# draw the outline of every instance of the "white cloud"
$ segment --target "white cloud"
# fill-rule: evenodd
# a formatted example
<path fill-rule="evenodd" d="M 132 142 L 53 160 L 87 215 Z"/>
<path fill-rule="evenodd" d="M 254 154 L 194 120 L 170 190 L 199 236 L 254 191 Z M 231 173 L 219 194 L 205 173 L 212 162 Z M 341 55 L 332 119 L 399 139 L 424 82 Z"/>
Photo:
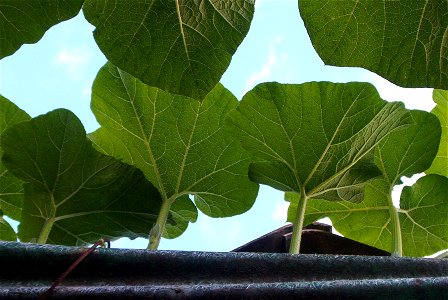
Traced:
<path fill-rule="evenodd" d="M 90 50 L 86 47 L 66 48 L 64 47 L 57 53 L 53 63 L 63 68 L 70 78 L 77 80 L 83 77 L 85 67 L 86 67 L 92 58 L 92 54 Z"/>
<path fill-rule="evenodd" d="M 280 54 L 276 52 L 276 48 L 277 44 L 283 43 L 283 36 L 276 36 L 269 46 L 268 58 L 259 71 L 252 73 L 246 83 L 243 93 L 244 94 L 251 89 L 257 84 L 264 81 L 270 77 L 271 77 L 274 68 L 278 67 L 279 62 L 284 62 L 288 59 L 288 55 L 285 53 Z"/>
<path fill-rule="evenodd" d="M 429 111 L 433 109 L 435 105 L 432 99 L 432 95 L 433 89 L 427 88 L 403 88 L 396 85 L 392 83 L 378 75 L 370 71 L 364 80 L 368 81 L 375 85 L 379 93 L 382 98 L 388 101 L 403 101 L 408 109 L 417 109 Z"/>
<path fill-rule="evenodd" d="M 274 220 L 279 221 L 286 222 L 287 217 L 287 213 L 289 205 L 289 202 L 284 201 L 277 204 L 272 213 L 272 215 L 271 215 Z"/>

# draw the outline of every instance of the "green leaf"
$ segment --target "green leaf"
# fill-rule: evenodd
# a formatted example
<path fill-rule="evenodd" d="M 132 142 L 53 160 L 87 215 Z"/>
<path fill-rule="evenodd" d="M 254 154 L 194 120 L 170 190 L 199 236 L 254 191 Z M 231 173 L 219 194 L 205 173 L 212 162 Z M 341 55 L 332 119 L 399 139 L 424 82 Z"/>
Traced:
<path fill-rule="evenodd" d="M 87 138 L 82 124 L 73 113 L 64 109 L 59 109 L 7 129 L 2 137 L 2 146 L 4 150 L 3 162 L 8 169 L 18 177 L 25 181 L 25 196 L 22 217 L 18 235 L 22 242 L 36 241 L 40 243 L 50 243 L 71 245 L 92 243 L 100 238 L 115 239 L 121 237 L 147 237 L 147 232 L 153 225 L 161 204 L 160 196 L 156 189 L 146 180 L 141 172 L 134 168 L 96 151 Z"/>
<path fill-rule="evenodd" d="M 392 133 L 383 140 L 375 151 L 375 161 L 382 171 L 384 178 L 374 180 L 366 186 L 364 201 L 358 204 L 343 202 L 335 203 L 322 200 L 315 200 L 308 204 L 305 216 L 305 225 L 323 217 L 329 217 L 332 221 L 334 228 L 348 238 L 362 242 L 384 250 L 392 252 L 392 232 L 394 232 L 393 218 L 396 213 L 400 221 L 402 246 L 404 255 L 413 256 L 422 256 L 432 254 L 446 247 L 448 241 L 443 231 L 444 226 L 448 226 L 447 209 L 442 207 L 447 202 L 446 195 L 442 191 L 448 187 L 439 177 L 427 176 L 418 181 L 412 189 L 412 197 L 405 192 L 410 194 L 411 188 L 405 188 L 401 197 L 400 209 L 395 209 L 391 200 L 392 187 L 399 182 L 401 176 L 409 176 L 424 171 L 431 163 L 436 153 L 441 133 L 440 125 L 436 117 L 429 113 L 421 111 L 411 111 L 412 125 L 406 128 Z M 294 219 L 298 196 L 288 194 L 286 199 L 296 204 L 290 206 L 288 213 L 288 220 Z M 445 184 L 445 188 L 436 184 Z M 434 209 L 441 211 L 434 213 Z"/>
<path fill-rule="evenodd" d="M 363 67 L 376 73 L 396 84 L 403 87 L 428 87 L 448 89 L 448 50 L 446 43 L 448 36 L 448 6 L 446 1 L 432 0 L 425 1 L 419 0 L 399 0 L 395 1 L 383 0 L 372 1 L 368 0 L 353 1 L 301 0 L 299 4 L 300 13 L 314 47 L 324 62 L 330 65 Z"/>
<path fill-rule="evenodd" d="M 193 223 L 197 221 L 198 213 L 196 207 L 192 201 L 190 200 L 188 194 L 180 197 L 171 205 L 170 212 L 172 222 L 167 222 L 165 229 L 162 235 L 164 238 L 173 239 L 180 236 L 183 232 L 187 229 L 189 222 Z"/>
<path fill-rule="evenodd" d="M 30 44 L 35 43 L 40 40 L 46 31 L 51 27 L 61 22 L 75 17 L 79 12 L 84 0 L 34 0 L 30 1 L 22 0 L 2 0 L 0 3 L 0 58 L 8 56 L 14 53 L 24 44 Z"/>
<path fill-rule="evenodd" d="M 409 127 L 403 130 L 393 133 L 383 140 L 375 152 L 375 163 L 381 170 L 383 175 L 391 188 L 398 183 L 401 176 L 405 176 L 410 177 L 415 174 L 425 171 L 431 164 L 437 152 L 439 146 L 441 134 L 441 129 L 439 121 L 433 114 L 422 111 L 414 110 L 411 113 L 413 124 Z"/>
<path fill-rule="evenodd" d="M 441 138 L 438 152 L 430 168 L 424 172 L 428 174 L 438 174 L 443 176 L 448 177 L 448 91 L 440 90 L 433 90 L 433 100 L 437 103 L 436 107 L 431 112 L 438 117 L 442 127 L 442 134 Z"/>
<path fill-rule="evenodd" d="M 100 49 L 113 64 L 151 86 L 157 87 L 169 92 L 192 97 L 201 100 L 213 89 L 230 63 L 232 56 L 248 31 L 254 11 L 254 0 L 210 0 L 204 1 L 182 0 L 124 1 L 108 1 L 86 0 L 83 9 L 86 19 L 95 26 L 94 37 Z"/>
<path fill-rule="evenodd" d="M 0 161 L 0 210 L 9 217 L 15 220 L 20 220 L 23 197 L 23 181 L 19 179 L 9 172 L 2 162 Z M 29 120 L 30 116 L 6 98 L 0 95 L 0 138 L 6 129 L 18 123 Z M 0 144 L 0 159 L 3 155 L 3 151 Z"/>
<path fill-rule="evenodd" d="M 270 185 L 285 191 L 294 191 L 298 193 L 303 188 L 307 198 L 359 201 L 363 198 L 363 187 L 368 180 L 381 174 L 373 162 L 373 149 L 391 132 L 406 125 L 409 115 L 401 103 L 387 103 L 381 99 L 372 85 L 365 83 L 338 84 L 325 82 L 314 82 L 296 85 L 272 83 L 260 84 L 244 96 L 237 110 L 229 115 L 231 122 L 244 147 L 262 161 L 251 165 L 251 178 L 257 182 Z"/>
<path fill-rule="evenodd" d="M 93 86 L 92 95 L 92 109 L 102 127 L 90 136 L 95 145 L 102 151 L 142 170 L 148 179 L 157 187 L 166 203 L 172 203 L 181 197 L 191 194 L 195 195 L 196 206 L 207 215 L 214 217 L 225 217 L 243 213 L 252 207 L 259 187 L 247 178 L 248 167 L 252 157 L 240 147 L 239 141 L 230 134 L 224 121 L 228 112 L 236 107 L 238 102 L 234 96 L 219 83 L 202 103 L 188 97 L 172 95 L 159 89 L 147 86 L 132 76 L 108 63 L 99 72 Z M 194 210 L 188 209 L 188 220 L 196 219 Z M 180 214 L 176 205 L 171 207 L 171 214 L 175 216 Z M 179 205 L 183 210 L 185 206 Z M 186 226 L 182 225 L 179 230 Z"/>
<path fill-rule="evenodd" d="M 13 228 L 11 226 L 3 217 L 3 215 L 1 211 L 0 212 L 0 241 L 17 241 L 17 237 L 15 232 Z"/>

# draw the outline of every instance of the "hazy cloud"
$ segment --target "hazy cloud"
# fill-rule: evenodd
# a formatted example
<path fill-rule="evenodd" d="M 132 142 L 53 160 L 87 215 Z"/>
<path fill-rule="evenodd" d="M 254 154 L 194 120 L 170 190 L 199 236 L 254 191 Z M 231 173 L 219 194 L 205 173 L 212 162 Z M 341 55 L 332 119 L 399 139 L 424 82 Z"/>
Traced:
<path fill-rule="evenodd" d="M 388 101 L 399 101 L 404 102 L 408 109 L 418 109 L 423 110 L 430 111 L 434 108 L 435 104 L 432 99 L 432 95 L 433 89 L 427 88 L 403 88 L 396 85 L 392 83 L 378 75 L 371 72 L 363 79 L 374 84 L 380 95 L 384 99 Z"/>
<path fill-rule="evenodd" d="M 278 67 L 279 62 L 285 62 L 289 57 L 285 54 L 278 54 L 276 46 L 284 41 L 282 36 L 277 36 L 271 43 L 269 46 L 268 58 L 259 71 L 252 73 L 246 83 L 243 93 L 244 94 L 251 89 L 257 84 L 262 82 L 271 77 L 273 70 Z"/>
<path fill-rule="evenodd" d="M 283 201 L 285 202 L 278 203 L 274 209 L 271 216 L 272 216 L 273 220 L 286 222 L 287 217 L 287 213 L 289 205 L 289 202 Z"/>
<path fill-rule="evenodd" d="M 54 62 L 57 65 L 62 67 L 70 78 L 73 79 L 78 80 L 82 78 L 86 67 L 89 63 L 93 55 L 90 50 L 86 47 L 77 47 L 75 48 L 62 48 L 56 55 Z"/>

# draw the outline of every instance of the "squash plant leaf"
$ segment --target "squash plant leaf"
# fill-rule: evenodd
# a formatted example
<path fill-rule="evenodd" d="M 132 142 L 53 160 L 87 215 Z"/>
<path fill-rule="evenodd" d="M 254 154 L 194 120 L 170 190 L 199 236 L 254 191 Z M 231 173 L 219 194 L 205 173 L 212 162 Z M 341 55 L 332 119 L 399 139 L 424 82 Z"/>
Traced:
<path fill-rule="evenodd" d="M 94 82 L 92 93 L 92 110 L 102 127 L 89 136 L 100 151 L 102 151 L 142 170 L 146 176 L 159 190 L 164 202 L 161 213 L 160 229 L 154 241 L 158 241 L 166 223 L 164 219 L 171 212 L 174 222 L 180 214 L 172 204 L 182 196 L 195 195 L 195 204 L 203 212 L 212 217 L 225 217 L 243 213 L 253 205 L 258 191 L 258 185 L 250 181 L 247 176 L 251 156 L 241 147 L 238 140 L 231 135 L 224 120 L 228 112 L 237 106 L 238 100 L 219 83 L 202 102 L 183 96 L 170 94 L 160 89 L 148 86 L 129 74 L 108 63 L 99 72 Z M 190 205 L 180 205 L 181 210 L 189 210 L 186 219 L 195 220 L 195 209 Z M 179 229 L 186 227 L 182 225 Z"/>
<path fill-rule="evenodd" d="M 448 25 L 448 6 L 446 1 L 418 1 L 400 0 L 396 1 L 382 0 L 375 1 L 365 0 L 357 1 L 299 0 L 300 13 L 315 49 L 326 64 L 340 66 L 354 66 L 366 68 L 402 87 L 430 87 L 448 90 L 448 49 L 446 45 Z"/>
<path fill-rule="evenodd" d="M 11 226 L 3 217 L 1 210 L 0 211 L 0 241 L 17 241 L 17 236 L 14 230 Z"/>
<path fill-rule="evenodd" d="M 180 197 L 171 205 L 170 210 L 170 219 L 168 219 L 165 229 L 162 233 L 163 238 L 173 239 L 180 236 L 187 229 L 189 222 L 193 223 L 197 221 L 198 213 L 195 204 L 191 201 L 188 195 L 185 195 Z"/>
<path fill-rule="evenodd" d="M 108 1 L 86 0 L 83 9 L 86 19 L 95 26 L 94 37 L 100 49 L 113 64 L 151 86 L 157 87 L 169 92 L 188 96 L 202 100 L 218 82 L 230 63 L 233 54 L 248 32 L 254 12 L 254 0 L 208 0 L 204 1 L 182 0 L 124 1 Z"/>
<path fill-rule="evenodd" d="M 23 44 L 30 44 L 35 43 L 40 40 L 46 31 L 51 27 L 61 22 L 75 17 L 79 12 L 84 0 L 35 0 L 31 1 L 17 0 L 2 0 L 0 3 L 0 59 L 10 55 L 17 51 Z"/>
<path fill-rule="evenodd" d="M 0 160 L 0 209 L 2 213 L 15 220 L 19 221 L 21 216 L 21 212 L 23 200 L 23 181 L 19 179 L 9 172 Z M 4 97 L 0 95 L 0 137 L 6 129 L 20 122 L 28 121 L 31 117 L 13 103 Z M 3 152 L 1 145 L 0 146 L 0 159 L 2 158 Z"/>
<path fill-rule="evenodd" d="M 438 117 L 442 127 L 442 134 L 441 138 L 438 152 L 430 168 L 424 172 L 428 174 L 438 174 L 443 176 L 448 177 L 448 91 L 442 90 L 433 90 L 433 100 L 437 103 L 436 107 L 431 112 Z"/>
<path fill-rule="evenodd" d="M 330 200 L 339 200 L 362 201 L 362 187 L 366 181 L 381 174 L 373 162 L 373 148 L 390 132 L 406 124 L 409 115 L 401 103 L 387 103 L 381 99 L 373 86 L 367 83 L 358 83 L 338 84 L 326 82 L 313 82 L 302 84 L 290 84 L 264 83 L 259 85 L 245 95 L 236 111 L 232 112 L 229 116 L 235 132 L 241 140 L 244 147 L 261 160 L 252 164 L 250 170 L 251 177 L 258 182 L 276 187 L 282 190 L 300 192 L 300 188 L 304 188 L 309 198 L 326 198 Z"/>
<path fill-rule="evenodd" d="M 18 234 L 22 242 L 36 241 L 40 243 L 48 243 L 72 245 L 92 243 L 100 238 L 113 239 L 121 237 L 147 237 L 147 230 L 155 223 L 161 202 L 160 195 L 153 185 L 148 182 L 139 170 L 100 153 L 93 148 L 79 119 L 71 111 L 59 109 L 8 128 L 2 136 L 1 144 L 4 151 L 3 163 L 13 174 L 25 181 L 25 196 L 21 221 Z"/>
<path fill-rule="evenodd" d="M 336 202 L 317 200 L 309 203 L 306 210 L 304 223 L 307 224 L 324 217 L 329 217 L 332 221 L 334 228 L 348 238 L 362 242 L 387 251 L 394 252 L 398 250 L 393 243 L 394 240 L 401 241 L 401 255 L 414 256 L 422 256 L 432 254 L 447 247 L 448 217 L 446 190 L 448 186 L 441 176 L 426 176 L 418 181 L 412 188 L 405 188 L 401 196 L 400 209 L 395 208 L 392 202 L 391 195 L 393 186 L 399 182 L 401 176 L 409 176 L 424 171 L 431 163 L 437 151 L 441 133 L 440 125 L 436 117 L 429 113 L 421 111 L 411 111 L 412 125 L 404 129 L 392 133 L 382 141 L 376 150 L 375 161 L 385 176 L 381 179 L 376 179 L 368 184 L 365 190 L 364 201 L 360 203 Z M 298 196 L 287 192 L 286 199 L 292 203 L 288 211 L 288 220 L 293 221 L 298 200 Z"/>
<path fill-rule="evenodd" d="M 401 103 L 388 103 L 380 98 L 374 87 L 367 83 L 356 83 L 340 84 L 325 82 L 312 82 L 303 84 L 262 83 L 245 95 L 237 109 L 229 115 L 234 130 L 245 148 L 261 161 L 251 165 L 250 172 L 251 179 L 263 184 L 267 184 L 285 191 L 292 191 L 303 195 L 305 204 L 308 199 L 346 200 L 354 202 L 363 200 L 363 188 L 367 181 L 381 174 L 373 161 L 373 149 L 391 132 L 405 126 L 409 121 L 409 114 Z M 301 232 L 301 223 L 297 226 Z M 292 245 L 297 246 L 293 240 Z"/>

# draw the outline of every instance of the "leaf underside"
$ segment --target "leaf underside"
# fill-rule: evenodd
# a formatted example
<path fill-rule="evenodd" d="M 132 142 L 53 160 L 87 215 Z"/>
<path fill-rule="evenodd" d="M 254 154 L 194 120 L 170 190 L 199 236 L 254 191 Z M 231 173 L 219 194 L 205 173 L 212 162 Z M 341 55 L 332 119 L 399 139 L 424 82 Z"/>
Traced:
<path fill-rule="evenodd" d="M 195 195 L 195 206 L 187 204 L 186 197 L 183 205 L 172 204 L 171 212 L 174 222 L 168 226 L 166 236 L 176 236 L 186 228 L 186 220 L 191 221 L 195 220 L 197 214 L 196 207 L 209 216 L 216 217 L 225 217 L 243 213 L 253 205 L 258 191 L 258 185 L 250 181 L 247 176 L 251 156 L 242 149 L 237 139 L 230 134 L 224 121 L 228 112 L 236 107 L 238 102 L 234 96 L 219 83 L 202 102 L 183 96 L 173 95 L 156 88 L 147 86 L 134 77 L 108 63 L 100 71 L 93 85 L 92 98 L 92 110 L 102 127 L 89 136 L 99 150 L 140 169 L 159 190 L 164 201 L 178 201 L 182 196 Z M 173 224 L 177 220 L 179 225 L 176 231 Z"/>
<path fill-rule="evenodd" d="M 284 191 L 293 191 L 299 193 L 302 187 L 308 198 L 335 200 L 361 201 L 363 197 L 363 187 L 368 180 L 381 174 L 373 162 L 373 149 L 389 133 L 406 125 L 409 118 L 407 111 L 401 103 L 387 103 L 381 99 L 372 85 L 365 83 L 338 84 L 326 82 L 313 82 L 302 84 L 290 84 L 264 83 L 259 85 L 245 95 L 238 108 L 229 115 L 235 134 L 242 140 L 242 145 L 260 161 L 251 165 L 251 179 L 260 183 L 267 184 Z"/>
<path fill-rule="evenodd" d="M 384 0 L 372 1 L 368 0 L 354 1 L 300 0 L 299 5 L 300 13 L 315 49 L 326 64 L 338 66 L 350 66 L 363 67 L 376 73 L 396 84 L 403 87 L 430 87 L 448 90 L 448 49 L 446 42 L 448 38 L 448 6 L 447 1 L 434 0 L 424 1 L 416 1 L 402 0 L 394 1 Z"/>
<path fill-rule="evenodd" d="M 305 217 L 305 225 L 324 217 L 329 217 L 335 229 L 346 237 L 391 252 L 392 242 L 392 228 L 388 198 L 394 185 L 398 183 L 401 176 L 409 176 L 424 171 L 431 163 L 436 153 L 441 134 L 440 124 L 435 116 L 429 113 L 421 111 L 411 111 L 411 118 L 413 122 L 410 126 L 392 133 L 381 142 L 376 150 L 375 161 L 380 168 L 384 177 L 371 182 L 366 186 L 364 199 L 362 203 L 332 202 L 321 200 L 310 201 L 307 207 Z M 412 188 L 406 186 L 401 196 L 399 214 L 403 244 L 403 254 L 407 256 L 423 256 L 432 254 L 447 247 L 448 243 L 447 233 L 448 231 L 447 178 L 436 175 L 422 177 Z M 292 202 L 288 211 L 288 221 L 294 220 L 297 207 L 298 195 L 287 193 L 286 200 Z"/>
<path fill-rule="evenodd" d="M 442 130 L 442 134 L 441 138 L 438 152 L 430 168 L 424 172 L 428 174 L 438 174 L 443 176 L 448 177 L 448 91 L 440 90 L 433 90 L 433 98 L 437 105 L 432 111 L 433 114 L 437 116 L 441 124 Z"/>
<path fill-rule="evenodd" d="M 172 93 L 188 96 L 202 100 L 217 83 L 229 65 L 233 54 L 247 33 L 254 13 L 254 0 L 211 0 L 203 1 L 183 0 L 167 1 L 163 0 L 143 1 L 106 1 L 86 0 L 83 9 L 86 19 L 95 26 L 94 37 L 100 49 L 114 65 L 138 78 L 148 85 L 157 87 Z"/>
<path fill-rule="evenodd" d="M 0 160 L 0 210 L 6 215 L 11 218 L 18 221 L 20 220 L 23 200 L 23 181 L 19 179 L 9 172 Z M 0 138 L 6 129 L 16 124 L 29 120 L 30 116 L 6 98 L 0 95 Z M 0 144 L 0 159 L 3 155 L 3 151 Z"/>
<path fill-rule="evenodd" d="M 99 238 L 114 239 L 121 237 L 147 237 L 147 233 L 154 223 L 161 205 L 160 195 L 153 185 L 147 181 L 142 173 L 133 167 L 124 164 L 95 150 L 86 136 L 83 126 L 73 113 L 64 109 L 59 109 L 7 129 L 2 137 L 2 147 L 4 151 L 3 163 L 14 175 L 25 181 L 25 196 L 21 221 L 18 234 L 22 242 L 36 241 L 46 243 L 73 245 L 81 245 L 96 242 Z"/>
<path fill-rule="evenodd" d="M 15 52 L 24 44 L 30 44 L 35 43 L 40 40 L 46 31 L 51 27 L 61 22 L 75 17 L 79 12 L 84 0 L 35 0 L 31 1 L 3 0 L 0 3 L 0 59 L 7 56 L 11 55 Z"/>

